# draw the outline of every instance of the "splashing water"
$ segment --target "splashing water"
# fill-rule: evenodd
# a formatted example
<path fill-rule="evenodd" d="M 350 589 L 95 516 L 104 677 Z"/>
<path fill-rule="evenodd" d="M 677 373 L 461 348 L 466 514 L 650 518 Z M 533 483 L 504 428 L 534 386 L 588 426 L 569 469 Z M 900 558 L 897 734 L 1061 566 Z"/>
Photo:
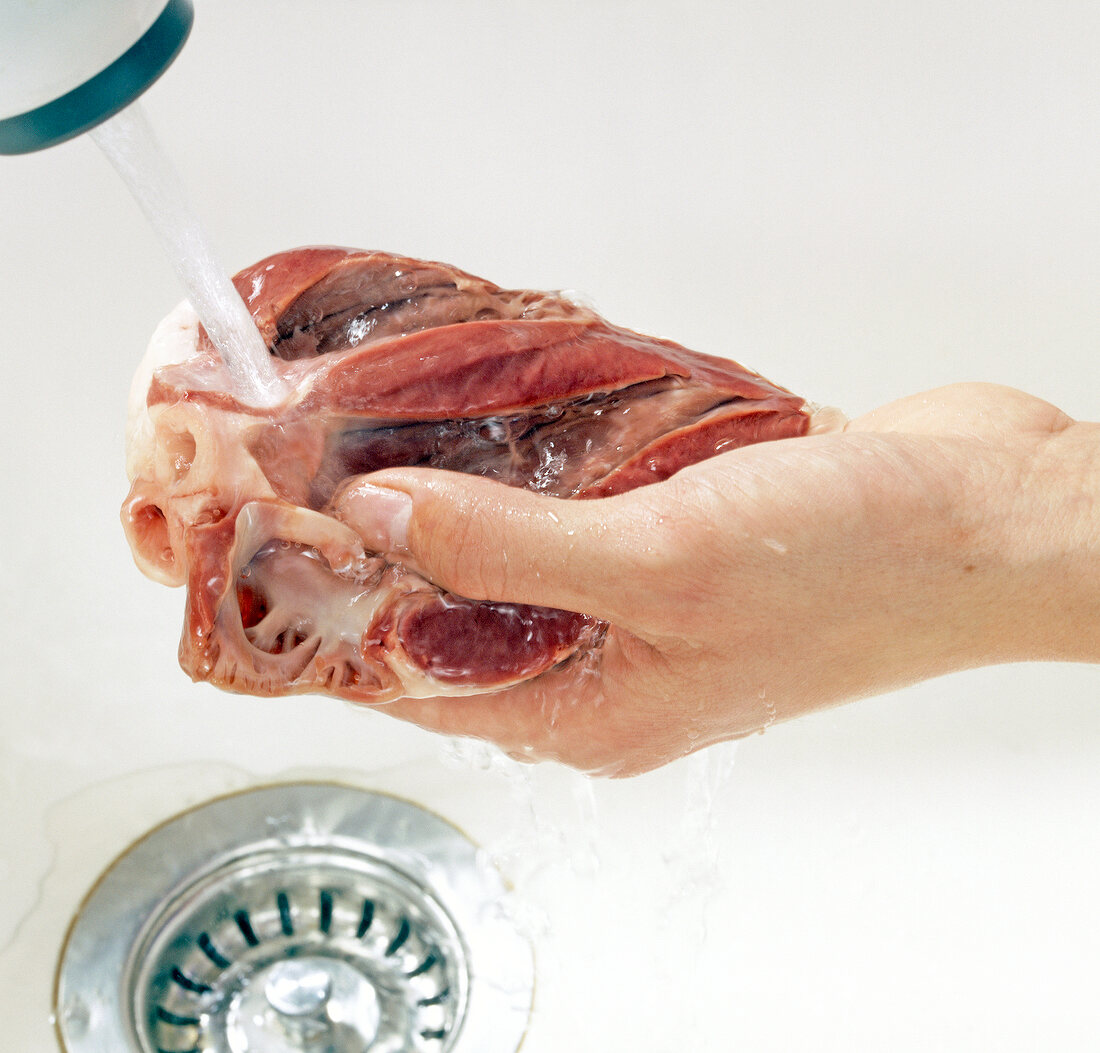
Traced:
<path fill-rule="evenodd" d="M 670 890 L 670 901 L 688 900 L 705 909 L 699 910 L 699 920 L 705 930 L 706 901 L 721 891 L 722 885 L 718 862 L 719 856 L 718 822 L 722 803 L 733 772 L 738 743 L 732 741 L 713 745 L 683 759 L 680 764 L 684 773 L 682 817 L 678 840 L 666 847 L 662 857 L 676 880 Z"/>
<path fill-rule="evenodd" d="M 228 370 L 235 393 L 246 403 L 263 408 L 278 403 L 284 394 L 283 384 L 275 372 L 268 351 L 243 300 L 219 264 L 203 228 L 189 206 L 176 173 L 158 143 L 141 107 L 136 102 L 89 133 L 129 188 L 158 237 L 193 306 Z"/>

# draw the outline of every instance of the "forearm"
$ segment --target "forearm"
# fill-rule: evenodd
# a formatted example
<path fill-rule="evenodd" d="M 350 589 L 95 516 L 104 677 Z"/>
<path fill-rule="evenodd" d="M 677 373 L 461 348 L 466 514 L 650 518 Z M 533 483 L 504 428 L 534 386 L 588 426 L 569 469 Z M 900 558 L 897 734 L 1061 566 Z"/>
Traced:
<path fill-rule="evenodd" d="M 1031 455 L 1022 462 L 1015 493 L 1009 495 L 1003 516 L 988 523 L 989 536 L 1000 551 L 1007 587 L 1000 618 L 992 624 L 989 644 L 992 660 L 1048 660 L 1100 662 L 1100 424 L 1073 423 L 1037 441 Z"/>

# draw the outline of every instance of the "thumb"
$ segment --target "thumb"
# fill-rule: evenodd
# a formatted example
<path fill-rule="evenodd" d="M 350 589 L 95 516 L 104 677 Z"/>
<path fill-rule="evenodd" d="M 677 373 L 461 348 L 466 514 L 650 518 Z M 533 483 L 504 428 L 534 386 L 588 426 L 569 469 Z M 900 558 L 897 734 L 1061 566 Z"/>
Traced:
<path fill-rule="evenodd" d="M 622 522 L 630 519 L 628 495 L 580 501 L 548 497 L 475 476 L 427 469 L 393 469 L 358 478 L 334 500 L 335 515 L 358 533 L 369 548 L 407 564 L 444 589 L 472 599 L 521 603 L 566 609 L 622 624 L 626 604 L 624 583 L 638 578 L 638 568 L 630 553 L 638 548 L 628 542 L 632 533 Z"/>

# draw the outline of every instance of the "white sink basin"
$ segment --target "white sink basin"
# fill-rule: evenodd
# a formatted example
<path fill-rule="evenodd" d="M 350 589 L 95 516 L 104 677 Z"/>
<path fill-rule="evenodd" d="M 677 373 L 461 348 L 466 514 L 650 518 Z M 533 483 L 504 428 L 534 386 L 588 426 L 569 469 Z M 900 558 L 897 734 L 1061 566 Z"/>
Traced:
<path fill-rule="evenodd" d="M 54 970 L 68 924 L 97 875 L 150 826 L 215 795 L 285 778 L 332 778 L 407 798 L 449 819 L 483 847 L 515 887 L 515 912 L 536 949 L 535 1009 L 522 1053 L 837 1050 L 1090 1050 L 1100 1029 L 1093 979 L 1100 971 L 1100 672 L 1090 667 L 1029 666 L 976 671 L 817 716 L 632 781 L 592 783 L 552 766 L 525 772 L 373 714 L 320 698 L 259 701 L 191 684 L 175 667 L 183 595 L 146 582 L 132 565 L 116 515 L 126 490 L 121 449 L 127 385 L 152 329 L 181 295 L 138 211 L 90 141 L 0 163 L 0 303 L 5 324 L 0 386 L 0 622 L 7 632 L 0 729 L 0 1009 L 6 1050 L 59 1053 L 51 1019 Z M 1095 207 L 1100 105 L 1091 10 L 1005 10 L 985 25 L 965 5 L 931 4 L 870 18 L 864 4 L 598 3 L 319 3 L 199 4 L 192 40 L 144 104 L 231 270 L 294 244 L 335 242 L 443 259 L 507 285 L 580 289 L 613 321 L 741 360 L 803 394 L 856 415 L 901 395 L 957 380 L 997 380 L 1043 396 L 1079 418 L 1100 420 L 1100 214 Z"/>

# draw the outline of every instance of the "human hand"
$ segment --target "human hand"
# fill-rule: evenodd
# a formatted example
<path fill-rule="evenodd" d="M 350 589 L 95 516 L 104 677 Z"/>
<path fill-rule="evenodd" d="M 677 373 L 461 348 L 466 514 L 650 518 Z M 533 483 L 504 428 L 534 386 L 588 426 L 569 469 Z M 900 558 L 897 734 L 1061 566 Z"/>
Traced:
<path fill-rule="evenodd" d="M 1051 405 L 1012 389 L 967 383 L 897 401 L 834 430 L 746 447 L 689 467 L 666 481 L 609 498 L 576 502 L 546 497 L 470 476 L 412 468 L 375 473 L 348 520 L 371 547 L 412 566 L 443 588 L 471 598 L 559 607 L 594 615 L 610 625 L 601 648 L 527 682 L 488 696 L 389 702 L 384 711 L 440 732 L 489 739 L 519 758 L 557 760 L 590 772 L 624 776 L 648 770 L 714 742 L 740 737 L 802 714 L 963 668 L 1019 659 L 1100 659 L 1100 589 L 1097 572 L 1100 523 L 1090 503 L 1100 495 L 1097 425 L 1076 424 Z"/>

